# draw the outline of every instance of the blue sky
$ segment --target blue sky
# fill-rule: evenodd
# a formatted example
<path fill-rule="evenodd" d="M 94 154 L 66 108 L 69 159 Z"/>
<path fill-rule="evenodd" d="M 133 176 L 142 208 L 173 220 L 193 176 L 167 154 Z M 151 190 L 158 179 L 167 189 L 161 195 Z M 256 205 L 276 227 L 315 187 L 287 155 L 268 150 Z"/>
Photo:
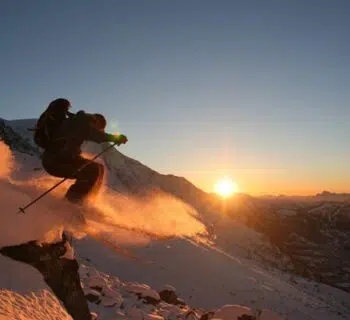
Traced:
<path fill-rule="evenodd" d="M 57 97 L 66 97 L 72 101 L 73 109 L 104 113 L 108 120 L 110 131 L 121 131 L 129 136 L 129 144 L 121 148 L 122 152 L 161 172 L 184 176 L 201 188 L 210 192 L 215 181 L 222 176 L 229 176 L 236 180 L 242 191 L 253 193 L 311 193 L 326 189 L 337 191 L 350 191 L 350 153 L 349 149 L 350 127 L 350 2 L 346 0 L 264 1 L 207 0 L 91 1 L 46 1 L 4 0 L 0 2 L 1 56 L 0 117 L 9 119 L 38 117 L 49 102 Z"/>

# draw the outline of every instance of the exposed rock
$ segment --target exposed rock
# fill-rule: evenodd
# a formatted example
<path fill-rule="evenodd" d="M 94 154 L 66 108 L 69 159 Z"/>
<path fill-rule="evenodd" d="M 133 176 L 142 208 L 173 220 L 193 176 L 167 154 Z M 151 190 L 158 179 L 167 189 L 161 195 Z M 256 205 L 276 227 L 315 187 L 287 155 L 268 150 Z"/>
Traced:
<path fill-rule="evenodd" d="M 201 320 L 210 320 L 214 314 L 216 312 L 211 311 L 209 312 L 208 312 L 202 315 L 200 319 Z"/>
<path fill-rule="evenodd" d="M 159 294 L 160 298 L 164 301 L 170 304 L 179 305 L 185 305 L 185 302 L 177 297 L 176 293 L 173 291 L 165 289 L 165 290 L 160 291 Z"/>
<path fill-rule="evenodd" d="M 10 258 L 30 265 L 37 269 L 43 276 L 45 281 L 65 307 L 68 313 L 75 319 L 90 320 L 91 317 L 87 302 L 81 284 L 80 277 L 78 271 L 78 264 L 76 260 L 62 258 L 66 251 L 65 241 L 52 244 L 45 244 L 39 245 L 34 241 L 28 243 L 15 246 L 1 248 L 0 253 Z"/>
<path fill-rule="evenodd" d="M 89 302 L 99 304 L 101 302 L 100 295 L 94 294 L 91 292 L 86 295 L 85 296 L 86 298 Z"/>
<path fill-rule="evenodd" d="M 160 300 L 154 298 L 149 296 L 142 297 L 140 294 L 139 297 L 143 299 L 144 302 L 145 300 L 145 303 L 153 305 L 155 305 L 159 304 Z"/>
<path fill-rule="evenodd" d="M 102 287 L 98 286 L 94 286 L 90 287 L 90 288 L 99 292 L 103 291 L 102 290 Z"/>
<path fill-rule="evenodd" d="M 126 291 L 131 293 L 137 296 L 138 299 L 142 300 L 143 303 L 155 306 L 159 304 L 161 300 L 159 295 L 156 291 L 151 289 L 148 285 L 142 284 L 136 284 L 133 283 L 126 285 L 123 287 Z"/>

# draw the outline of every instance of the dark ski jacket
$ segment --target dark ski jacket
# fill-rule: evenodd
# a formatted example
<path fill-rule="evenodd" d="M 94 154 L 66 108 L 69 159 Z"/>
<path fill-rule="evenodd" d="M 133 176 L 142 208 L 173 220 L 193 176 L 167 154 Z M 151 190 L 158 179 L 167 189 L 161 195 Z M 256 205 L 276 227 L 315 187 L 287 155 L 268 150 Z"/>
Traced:
<path fill-rule="evenodd" d="M 81 147 L 84 141 L 92 141 L 98 143 L 109 141 L 107 135 L 104 130 L 98 129 L 94 125 L 93 115 L 83 112 L 79 112 L 76 114 L 71 116 L 63 121 L 61 125 L 55 131 L 52 138 L 52 142 L 49 148 L 46 149 L 44 153 L 47 155 L 53 155 L 63 159 L 72 159 L 78 157 L 81 153 Z"/>

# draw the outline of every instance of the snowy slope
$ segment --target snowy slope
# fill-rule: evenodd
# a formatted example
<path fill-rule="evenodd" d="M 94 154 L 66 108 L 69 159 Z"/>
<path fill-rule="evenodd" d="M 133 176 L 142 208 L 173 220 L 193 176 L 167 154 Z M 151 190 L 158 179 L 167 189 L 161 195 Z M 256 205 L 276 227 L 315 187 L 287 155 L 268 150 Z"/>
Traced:
<path fill-rule="evenodd" d="M 283 319 L 347 319 L 349 313 L 348 295 L 338 290 L 308 282 L 298 278 L 289 283 L 281 275 L 269 274 L 262 270 L 245 261 L 235 262 L 219 253 L 176 241 L 174 242 L 152 244 L 148 254 L 144 252 L 142 256 L 152 260 L 152 266 L 128 261 L 119 257 L 112 251 L 91 240 L 85 240 L 89 243 L 79 245 L 78 252 L 85 248 L 79 255 L 89 254 L 88 262 L 86 257 L 81 259 L 80 272 L 89 301 L 91 310 L 96 312 L 103 319 L 198 319 L 205 314 L 220 310 L 220 305 L 231 304 L 249 306 L 239 314 L 258 314 L 259 310 L 267 308 L 275 310 L 274 316 L 259 319 L 271 320 L 278 319 L 276 311 L 282 310 Z M 11 261 L 6 258 L 0 258 L 0 270 L 10 270 L 0 277 L 0 314 L 6 315 L 6 319 L 70 319 L 45 285 L 36 270 L 20 263 Z M 185 306 L 181 307 L 163 302 L 154 306 L 159 294 L 169 283 L 177 288 L 177 294 L 184 302 Z M 227 319 L 235 320 L 232 309 Z M 138 299 L 140 293 L 146 301 Z M 142 249 L 136 252 L 141 255 Z"/>
<path fill-rule="evenodd" d="M 279 313 L 286 319 L 346 319 L 350 314 L 350 305 L 348 301 L 349 294 L 330 287 L 296 277 L 291 277 L 275 270 L 266 270 L 261 267 L 251 260 L 228 256 L 214 249 L 198 246 L 193 243 L 178 239 L 173 241 L 152 243 L 146 248 L 134 250 L 139 257 L 147 260 L 143 263 L 132 263 L 115 255 L 111 249 L 104 248 L 98 243 L 86 239 L 77 244 L 77 251 L 82 258 L 87 258 L 100 270 L 112 275 L 119 276 L 123 279 L 149 283 L 153 288 L 161 288 L 165 283 L 170 283 L 177 288 L 180 296 L 197 308 L 217 308 L 223 304 L 239 304 L 248 306 L 254 309 L 267 308 Z"/>
<path fill-rule="evenodd" d="M 157 291 L 146 284 L 133 281 L 124 281 L 97 270 L 89 264 L 80 263 L 80 271 L 83 288 L 94 316 L 98 316 L 98 319 L 150 320 L 181 319 L 194 320 L 215 318 L 225 320 L 235 320 L 244 315 L 251 315 L 251 320 L 281 320 L 276 314 L 268 310 L 255 311 L 247 307 L 238 305 L 226 305 L 218 309 L 209 311 L 203 309 L 193 308 L 177 296 L 176 290 L 173 286 L 165 285 L 161 290 Z M 34 269 L 0 256 L 0 266 L 7 267 L 10 273 L 5 277 L 0 278 L 0 283 L 4 289 L 0 289 L 0 319 L 13 320 L 40 320 L 44 319 L 67 320 L 71 319 L 50 291 Z M 15 274 L 23 274 L 23 279 L 16 279 Z M 11 284 L 8 279 L 12 279 Z"/>

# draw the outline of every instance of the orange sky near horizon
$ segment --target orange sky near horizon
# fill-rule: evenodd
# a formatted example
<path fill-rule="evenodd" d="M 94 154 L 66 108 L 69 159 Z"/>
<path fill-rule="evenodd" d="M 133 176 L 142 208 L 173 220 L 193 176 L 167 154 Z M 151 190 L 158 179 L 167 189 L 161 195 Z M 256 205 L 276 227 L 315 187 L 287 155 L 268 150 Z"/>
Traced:
<path fill-rule="evenodd" d="M 207 192 L 214 192 L 215 183 L 223 177 L 228 177 L 238 184 L 239 193 L 246 193 L 254 196 L 265 195 L 298 195 L 303 196 L 314 195 L 325 190 L 338 193 L 350 193 L 350 186 L 345 174 L 341 177 L 338 175 L 331 176 L 326 173 L 323 176 L 315 172 L 311 172 L 307 175 L 303 172 L 298 173 L 293 171 L 288 172 L 288 170 L 283 171 L 279 170 L 274 171 L 270 170 L 248 170 L 232 172 L 224 172 L 220 170 L 204 172 L 205 171 L 181 172 L 175 173 L 176 175 L 183 176 L 199 188 Z"/>

